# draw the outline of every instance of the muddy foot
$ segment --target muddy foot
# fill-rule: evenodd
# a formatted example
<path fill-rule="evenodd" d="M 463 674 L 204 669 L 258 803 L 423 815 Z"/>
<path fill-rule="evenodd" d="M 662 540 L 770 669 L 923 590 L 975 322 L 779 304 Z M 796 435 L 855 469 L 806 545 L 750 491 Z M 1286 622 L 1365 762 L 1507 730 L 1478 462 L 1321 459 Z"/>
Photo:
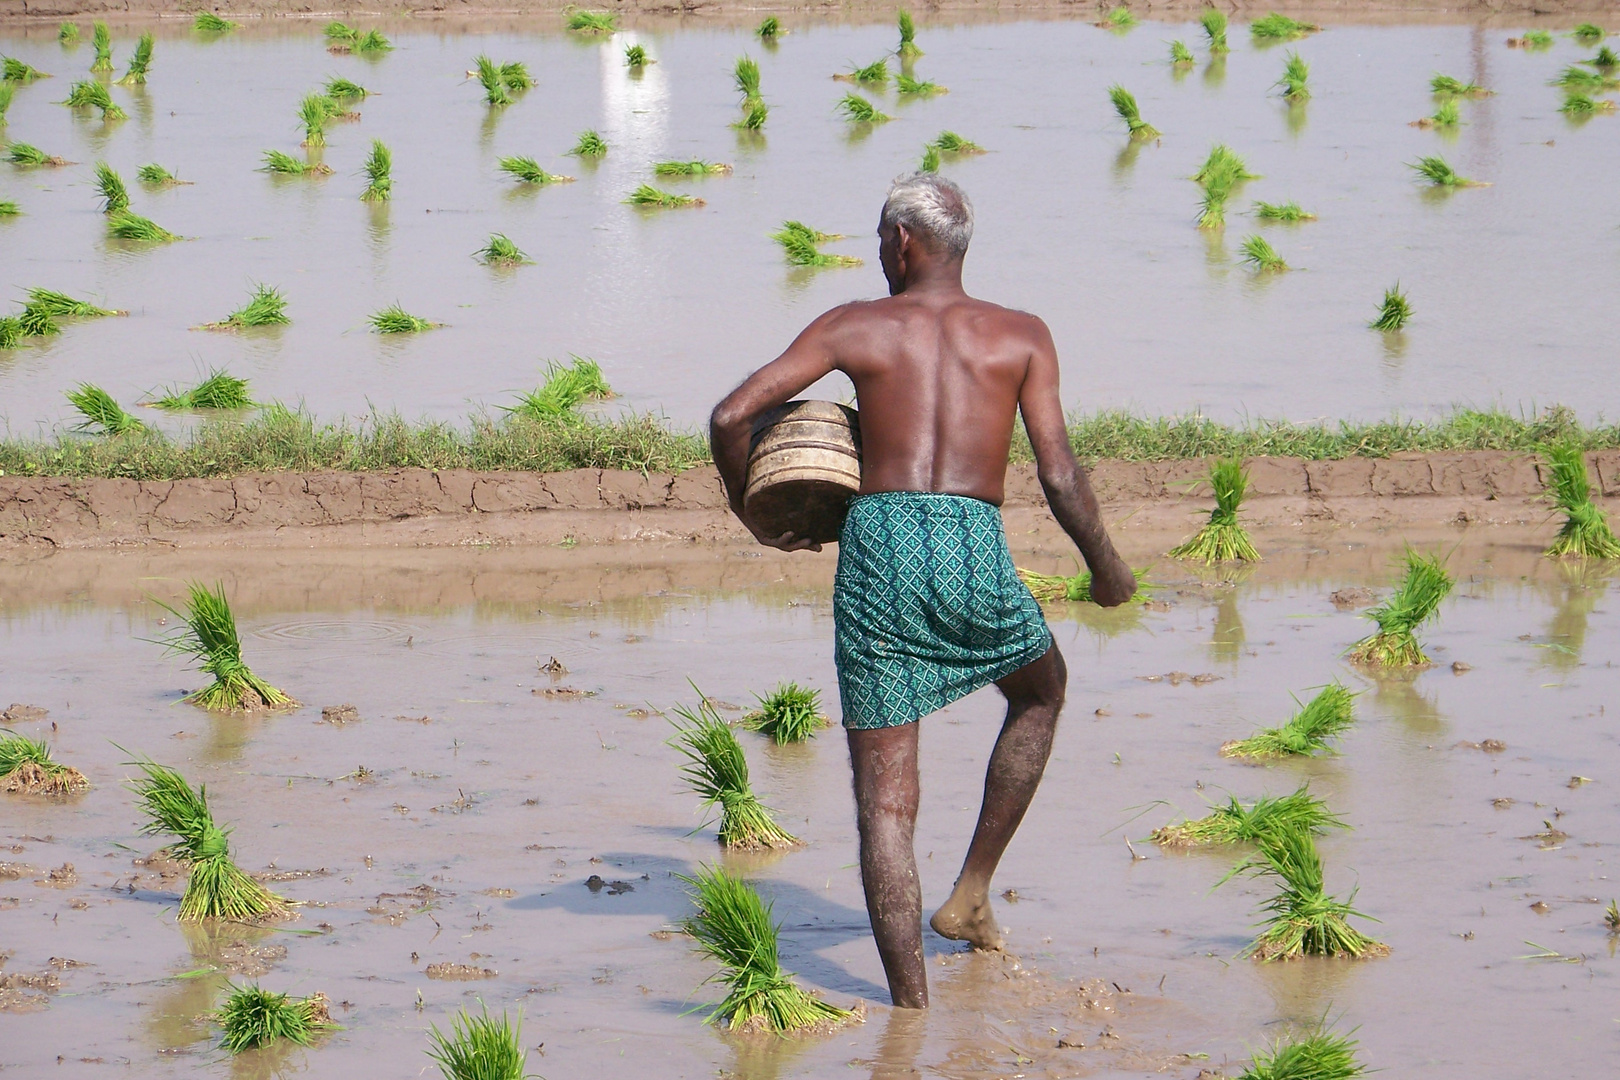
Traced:
<path fill-rule="evenodd" d="M 930 921 L 931 927 L 943 937 L 967 942 L 976 949 L 998 951 L 1002 949 L 1004 944 L 999 928 L 996 924 L 991 906 L 987 897 L 975 901 L 953 894 L 950 899 L 935 912 Z"/>

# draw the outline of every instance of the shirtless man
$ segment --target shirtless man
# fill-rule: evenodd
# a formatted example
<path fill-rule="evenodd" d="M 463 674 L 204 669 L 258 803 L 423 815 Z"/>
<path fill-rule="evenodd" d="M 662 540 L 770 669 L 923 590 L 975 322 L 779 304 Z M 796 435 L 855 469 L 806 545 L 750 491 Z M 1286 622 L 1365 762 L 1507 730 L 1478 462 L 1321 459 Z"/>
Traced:
<path fill-rule="evenodd" d="M 782 355 L 750 376 L 715 408 L 711 421 L 712 450 L 734 511 L 762 543 L 789 551 L 820 548 L 806 538 L 763 535 L 745 514 L 743 498 L 752 429 L 758 418 L 834 370 L 847 374 L 858 393 L 863 481 L 842 528 L 834 602 L 837 667 L 854 779 L 862 876 L 871 923 L 896 1008 L 925 1008 L 928 1002 L 913 835 L 919 800 L 918 755 L 919 720 L 992 681 L 1007 699 L 1007 716 L 989 763 L 978 824 L 951 896 L 930 920 L 937 933 L 988 950 L 1003 945 L 989 901 L 990 878 L 1032 800 L 1047 761 L 1066 688 L 1067 670 L 1038 606 L 1013 569 L 999 512 L 1015 418 L 1021 412 L 1049 506 L 1093 572 L 1093 598 L 1104 606 L 1119 605 L 1135 592 L 1134 576 L 1108 540 L 1091 487 L 1068 442 L 1054 342 L 1040 318 L 969 297 L 962 287 L 963 261 L 973 230 L 972 208 L 960 187 L 936 175 L 918 174 L 894 182 L 878 228 L 880 258 L 891 296 L 842 305 L 815 319 Z"/>

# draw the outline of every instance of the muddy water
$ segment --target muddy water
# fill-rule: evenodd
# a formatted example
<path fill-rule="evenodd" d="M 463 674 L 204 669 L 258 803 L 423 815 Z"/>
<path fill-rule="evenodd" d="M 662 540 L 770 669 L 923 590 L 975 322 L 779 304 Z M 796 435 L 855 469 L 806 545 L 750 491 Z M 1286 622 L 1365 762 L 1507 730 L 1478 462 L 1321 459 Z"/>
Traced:
<path fill-rule="evenodd" d="M 0 623 L 0 698 L 49 707 L 50 718 L 16 726 L 48 737 L 96 786 L 69 806 L 6 797 L 3 859 L 32 868 L 0 886 L 0 943 L 6 974 L 55 971 L 63 984 L 39 1012 L 0 1015 L 0 1066 L 94 1077 L 120 1062 L 134 1075 L 417 1075 L 427 1028 L 462 1005 L 522 1009 L 532 1066 L 546 1075 L 989 1077 L 1235 1073 L 1247 1050 L 1291 1023 L 1329 1014 L 1359 1029 L 1368 1062 L 1404 1076 L 1520 1078 L 1533 1054 L 1539 1077 L 1605 1076 L 1620 1062 L 1613 1022 L 1615 959 L 1598 904 L 1614 895 L 1615 735 L 1604 709 L 1615 691 L 1618 633 L 1605 580 L 1567 576 L 1519 552 L 1480 549 L 1453 556 L 1464 579 L 1428 640 L 1439 666 L 1412 679 L 1367 680 L 1335 659 L 1365 624 L 1328 597 L 1342 586 L 1378 586 L 1388 550 L 1316 551 L 1308 579 L 1290 551 L 1234 583 L 1160 574 L 1162 609 L 1112 618 L 1054 616 L 1055 636 L 1072 661 L 1071 700 L 1044 788 L 997 878 L 1010 955 L 979 957 L 927 937 L 936 1008 L 922 1021 L 893 1018 L 863 920 L 843 744 L 833 730 L 803 749 L 777 750 L 745 735 L 757 789 L 809 846 L 783 857 L 739 863 L 775 901 L 786 965 L 838 1003 L 869 1002 L 867 1024 L 805 1043 L 737 1042 L 716 1035 L 685 1012 L 714 998 L 698 985 L 712 970 L 666 930 L 687 911 L 679 875 L 718 854 L 691 797 L 680 789 L 661 711 L 693 696 L 686 679 L 730 705 L 792 677 L 835 697 L 825 579 L 776 582 L 750 568 L 696 588 L 620 575 L 583 592 L 513 571 L 500 595 L 429 606 L 408 589 L 396 598 L 335 571 L 325 583 L 225 554 L 210 569 L 245 586 L 239 616 L 251 662 L 308 705 L 272 719 L 211 718 L 176 702 L 196 678 L 144 640 L 165 632 L 154 605 L 108 595 L 81 566 L 62 576 Z M 1261 966 L 1236 959 L 1264 890 L 1239 882 L 1211 891 L 1233 853 L 1162 854 L 1141 839 L 1154 826 L 1226 794 L 1284 793 L 1305 779 L 1356 827 L 1322 842 L 1331 888 L 1356 897 L 1394 953 L 1382 961 Z M 116 742 L 204 780 L 244 864 L 307 905 L 298 920 L 267 932 L 187 933 L 173 922 L 180 880 L 134 864 L 156 844 L 138 836 Z M 982 692 L 926 722 L 918 849 L 927 901 L 945 897 L 971 827 L 998 702 Z M 228 977 L 333 998 L 344 1029 L 317 1049 L 224 1063 L 202 1021 Z M 1219 744 L 1287 716 L 1289 696 L 1338 675 L 1364 693 L 1341 757 L 1261 769 L 1219 759 Z M 162 596 L 192 567 L 143 556 L 142 579 Z M 448 983 L 425 975 L 438 962 L 493 970 L 490 979 Z M 358 723 L 320 724 L 321 705 L 355 704 Z M 464 595 L 466 569 L 444 568 L 444 595 Z M 1530 838 L 1550 820 L 1569 837 L 1547 848 Z M 1530 960 L 1529 940 L 1576 961 Z M 46 887 L 62 863 L 73 863 L 75 884 Z M 569 670 L 554 680 L 536 667 L 555 655 Z"/>
<path fill-rule="evenodd" d="M 81 163 L 64 170 L 0 170 L 0 197 L 20 201 L 27 216 L 0 222 L 7 291 L 45 284 L 132 311 L 0 357 L 0 412 L 18 432 L 67 419 L 62 391 L 83 379 L 102 383 L 125 403 L 219 365 L 250 378 L 260 398 L 300 401 L 327 418 L 379 409 L 454 419 L 533 385 L 545 358 L 594 355 L 628 405 L 693 423 L 732 381 L 779 350 L 824 307 L 883 291 L 869 236 L 885 182 L 918 162 L 924 142 L 949 127 L 992 151 L 944 165 L 976 198 L 979 230 L 968 277 L 974 291 L 1046 316 L 1064 357 L 1065 399 L 1081 406 L 1304 418 L 1432 413 L 1455 403 L 1515 407 L 1566 401 L 1591 417 L 1620 405 L 1597 366 L 1609 343 L 1597 305 L 1617 291 L 1614 119 L 1567 123 L 1547 79 L 1590 51 L 1563 38 L 1545 54 L 1506 49 L 1506 31 L 1454 26 L 1339 26 L 1296 45 L 1312 69 L 1312 101 L 1290 110 L 1272 92 L 1286 49 L 1255 49 L 1239 25 L 1226 63 L 1177 74 L 1164 62 L 1169 38 L 1200 39 L 1196 26 L 1152 23 L 1120 37 L 1078 21 L 924 26 L 916 73 L 952 90 L 924 102 L 873 95 L 894 122 L 854 132 L 833 110 L 847 86 L 828 77 L 893 48 L 891 27 L 807 24 L 767 50 L 741 28 L 648 27 L 601 42 L 567 37 L 549 19 L 472 33 L 395 24 L 396 51 L 378 59 L 328 56 L 314 24 L 253 27 L 213 42 L 164 26 L 148 86 L 113 91 L 131 119 L 108 128 L 55 104 L 89 64 L 89 46 L 63 51 L 48 28 L 0 31 L 0 48 L 58 76 L 18 90 L 5 135 Z M 1187 179 L 1215 140 L 1231 143 L 1260 175 L 1234 202 L 1297 200 L 1321 216 L 1317 224 L 1263 229 L 1298 272 L 1260 281 L 1242 267 L 1237 246 L 1257 223 L 1234 214 L 1223 237 L 1194 229 L 1197 189 Z M 326 179 L 288 181 L 256 172 L 263 149 L 297 150 L 297 101 L 334 73 L 375 89 L 360 122 L 330 129 Z M 100 158 L 130 179 L 135 210 L 194 240 L 153 249 L 107 241 L 90 180 Z M 664 185 L 707 198 L 704 209 L 649 214 L 621 203 L 659 158 L 733 162 L 734 175 Z M 868 257 L 864 268 L 813 272 L 789 269 L 766 234 L 790 216 L 854 237 L 829 249 Z M 294 325 L 235 336 L 188 330 L 234 311 L 258 280 L 286 290 Z M 1434 109 L 1426 80 L 1437 69 L 1496 88 L 1498 96 L 1463 104 L 1465 124 L 1453 138 L 1407 126 Z M 527 62 L 541 84 L 511 107 L 492 113 L 464 73 L 476 53 Z M 738 135 L 730 65 L 743 51 L 759 58 L 771 114 L 763 139 Z M 1436 196 L 1417 187 L 1404 163 L 1435 151 L 1489 186 Z M 385 207 L 360 203 L 358 169 L 373 137 L 393 148 L 395 198 Z M 1133 90 L 1163 143 L 1130 148 L 1104 95 L 1116 80 Z M 1406 334 L 1387 340 L 1365 328 L 1384 287 L 1400 279 L 1418 312 Z M 577 183 L 522 192 L 495 170 L 497 157 L 529 154 Z M 392 302 L 449 327 L 405 339 L 368 333 L 366 314 Z M 537 262 L 512 273 L 487 270 L 470 256 L 496 230 L 511 235 Z M 596 127 L 613 148 L 600 165 L 562 156 L 583 128 Z M 146 192 L 132 172 L 156 160 L 195 185 Z M 633 77 L 621 62 L 626 43 L 641 41 L 659 62 Z M 121 30 L 116 52 L 122 66 L 135 32 Z"/>

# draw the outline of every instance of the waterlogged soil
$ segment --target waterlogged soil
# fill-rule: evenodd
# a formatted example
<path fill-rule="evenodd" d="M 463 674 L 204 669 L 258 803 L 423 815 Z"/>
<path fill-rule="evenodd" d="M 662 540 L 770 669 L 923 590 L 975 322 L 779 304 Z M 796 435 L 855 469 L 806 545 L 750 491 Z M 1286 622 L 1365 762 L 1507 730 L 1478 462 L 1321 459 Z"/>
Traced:
<path fill-rule="evenodd" d="M 521 1010 L 531 1069 L 546 1075 L 1055 1077 L 1236 1074 L 1254 1046 L 1325 1015 L 1357 1030 L 1368 1064 L 1405 1076 L 1498 1078 L 1608 1076 L 1620 1061 L 1613 1021 L 1615 949 L 1601 910 L 1616 891 L 1617 755 L 1611 718 L 1620 638 L 1607 578 L 1564 571 L 1525 547 L 1461 547 L 1451 555 L 1460 583 L 1425 639 L 1436 666 L 1408 677 L 1370 678 L 1339 659 L 1368 626 L 1360 610 L 1385 593 L 1395 547 L 1268 545 L 1269 560 L 1243 575 L 1200 576 L 1160 563 L 1149 609 L 1051 613 L 1071 670 L 1069 703 L 1045 783 L 995 882 L 1009 952 L 986 957 L 925 937 L 935 1007 L 925 1016 L 892 1014 L 861 904 L 845 747 L 836 729 L 785 750 L 743 734 L 756 789 L 807 846 L 783 856 L 725 860 L 774 900 L 785 966 L 832 1002 L 866 1005 L 866 1023 L 801 1041 L 731 1039 L 700 1023 L 713 969 L 676 930 L 689 908 L 680 876 L 721 857 L 695 798 L 680 787 L 666 717 L 701 688 L 731 717 L 783 678 L 817 687 L 837 718 L 826 558 L 776 562 L 722 554 L 718 578 L 666 567 L 526 571 L 513 552 L 417 553 L 414 573 L 389 575 L 323 552 L 299 564 L 243 554 L 83 555 L 41 561 L 0 624 L 0 699 L 18 702 L 13 728 L 45 738 L 95 786 L 67 802 L 6 796 L 0 836 L 0 1065 L 21 1075 L 101 1076 L 112 1063 L 135 1075 L 415 1075 L 426 1068 L 427 1029 L 463 1007 Z M 1162 853 L 1144 838 L 1152 828 L 1225 797 L 1285 793 L 1305 781 L 1355 828 L 1321 840 L 1330 888 L 1379 921 L 1362 925 L 1393 948 L 1385 960 L 1261 965 L 1238 958 L 1267 889 L 1246 880 L 1212 888 L 1241 852 Z M 303 905 L 296 920 L 269 928 L 184 928 L 174 922 L 185 873 L 138 833 L 122 750 L 150 755 L 204 784 L 242 864 Z M 222 578 L 235 596 L 248 661 L 305 705 L 276 715 L 208 716 L 177 701 L 198 679 L 150 641 L 172 629 L 142 592 L 169 600 L 194 573 Z M 944 899 L 964 849 L 1001 710 L 989 690 L 924 721 L 919 859 L 926 903 Z M 318 1045 L 225 1061 L 205 1017 L 231 980 L 329 996 L 342 1027 Z M 1257 767 L 1219 758 L 1220 744 L 1287 718 L 1292 699 L 1335 677 L 1357 690 L 1357 722 L 1334 757 Z M 1058 570 L 1053 551 L 1020 553 L 1020 563 Z"/>
<path fill-rule="evenodd" d="M 254 25 L 212 41 L 164 24 L 147 86 L 112 90 L 131 118 L 109 126 L 57 105 L 90 62 L 89 44 L 63 49 L 50 26 L 5 27 L 0 49 L 56 76 L 18 89 L 5 135 L 78 163 L 62 169 L 0 169 L 0 198 L 18 201 L 24 216 L 0 220 L 7 291 L 45 285 L 131 311 L 0 356 L 0 409 L 14 434 L 73 420 L 62 392 L 88 379 L 128 404 L 218 366 L 250 379 L 257 399 L 301 402 L 326 419 L 385 410 L 454 420 L 534 386 L 547 359 L 593 355 L 626 405 L 694 424 L 742 374 L 779 352 L 814 315 L 839 302 L 884 292 L 871 235 L 886 183 L 919 162 L 924 143 L 949 128 L 990 151 L 943 161 L 977 204 L 969 288 L 1048 319 L 1063 357 L 1064 398 L 1083 407 L 1294 418 L 1430 415 L 1456 404 L 1517 408 L 1566 401 L 1588 418 L 1620 410 L 1602 361 L 1610 345 L 1601 305 L 1620 288 L 1614 176 L 1620 157 L 1612 116 L 1568 122 L 1550 78 L 1594 50 L 1562 37 L 1545 53 L 1508 49 L 1503 26 L 1339 25 L 1287 47 L 1256 48 L 1240 22 L 1225 62 L 1171 69 L 1167 40 L 1201 41 L 1193 23 L 1149 23 L 1120 35 L 1090 25 L 1069 21 L 923 22 L 915 73 L 951 93 L 908 102 L 888 90 L 866 91 L 893 122 L 853 129 L 834 109 L 849 86 L 829 77 L 893 50 L 892 26 L 805 22 L 767 49 L 744 26 L 652 25 L 598 40 L 559 32 L 555 17 L 443 26 L 389 22 L 396 50 L 375 59 L 327 54 L 316 22 Z M 328 133 L 327 178 L 285 179 L 255 171 L 266 148 L 298 153 L 297 102 L 334 74 L 377 92 Z M 1197 231 L 1198 187 L 1188 180 L 1215 141 L 1230 143 L 1259 175 L 1236 195 L 1225 232 Z M 131 184 L 133 209 L 191 240 L 161 247 L 108 240 L 91 177 L 95 161 L 108 160 Z M 657 159 L 729 162 L 732 175 L 659 183 L 706 200 L 703 208 L 650 212 L 623 204 Z M 850 237 L 827 250 L 866 258 L 864 267 L 818 271 L 789 268 L 767 235 L 789 217 Z M 466 73 L 476 54 L 526 62 L 540 84 L 510 107 L 491 111 Z M 257 281 L 285 290 L 292 326 L 233 334 L 190 330 L 239 308 Z M 1437 70 L 1497 91 L 1466 103 L 1454 136 L 1408 126 L 1436 109 L 1427 80 Z M 739 134 L 731 65 L 744 52 L 759 60 L 770 117 L 762 136 Z M 1485 186 L 1437 194 L 1418 185 L 1407 163 L 1436 152 Z M 360 165 L 376 137 L 393 149 L 393 201 L 362 203 Z M 1131 89 L 1162 141 L 1128 144 L 1105 92 L 1116 81 Z M 1406 333 L 1387 337 L 1366 329 L 1384 289 L 1399 280 L 1417 312 Z M 502 155 L 529 155 L 577 182 L 525 191 L 495 168 Z M 389 338 L 368 332 L 366 315 L 394 302 L 446 328 Z M 1311 101 L 1291 108 L 1273 88 L 1290 47 L 1311 65 Z M 494 231 L 509 235 L 535 262 L 512 271 L 489 270 L 471 257 Z M 1240 241 L 1258 230 L 1296 270 L 1257 278 L 1241 261 Z M 1264 228 L 1246 212 L 1254 200 L 1299 201 L 1318 222 Z M 564 155 L 581 129 L 596 128 L 612 148 L 598 164 Z M 153 191 L 133 182 L 135 168 L 155 160 L 190 184 Z M 622 62 L 627 44 L 643 43 L 657 62 L 635 75 Z M 136 30 L 120 27 L 114 49 L 121 71 Z"/>

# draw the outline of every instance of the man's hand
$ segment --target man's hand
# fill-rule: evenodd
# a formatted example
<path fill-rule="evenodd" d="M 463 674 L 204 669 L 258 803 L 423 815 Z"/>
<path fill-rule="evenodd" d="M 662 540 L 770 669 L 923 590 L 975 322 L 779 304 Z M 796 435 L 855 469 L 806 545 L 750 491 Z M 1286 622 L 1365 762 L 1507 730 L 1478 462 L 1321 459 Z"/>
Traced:
<path fill-rule="evenodd" d="M 1137 582 L 1134 573 L 1127 563 L 1116 554 L 1110 551 L 1111 558 L 1103 560 L 1104 566 L 1092 568 L 1091 596 L 1094 602 L 1105 608 L 1118 606 L 1129 600 L 1137 590 Z"/>
<path fill-rule="evenodd" d="M 811 539 L 797 537 L 791 532 L 785 532 L 776 537 L 760 531 L 747 517 L 743 517 L 744 523 L 760 544 L 790 552 L 805 550 L 817 552 L 822 551 L 822 544 Z"/>

